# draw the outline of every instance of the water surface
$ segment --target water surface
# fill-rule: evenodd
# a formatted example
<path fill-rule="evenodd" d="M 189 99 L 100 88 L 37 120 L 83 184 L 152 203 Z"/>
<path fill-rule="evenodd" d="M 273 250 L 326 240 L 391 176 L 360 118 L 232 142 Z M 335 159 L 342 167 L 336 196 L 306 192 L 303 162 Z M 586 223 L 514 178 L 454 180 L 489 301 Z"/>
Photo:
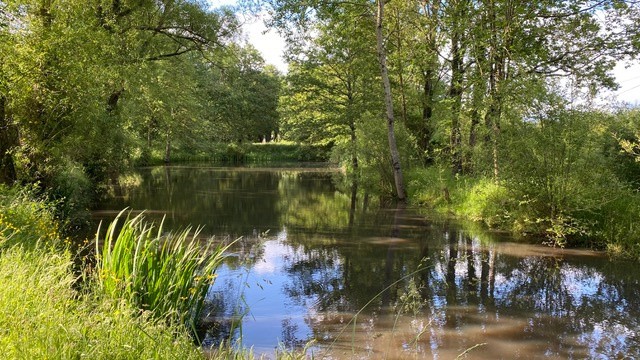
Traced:
<path fill-rule="evenodd" d="M 409 359 L 414 358 L 451 359 L 464 353 L 471 359 L 547 358 L 552 359 L 640 359 L 640 275 L 636 264 L 610 260 L 601 253 L 579 250 L 562 250 L 520 243 L 476 229 L 467 229 L 453 222 L 431 220 L 411 209 L 382 209 L 373 197 L 360 197 L 353 207 L 349 196 L 339 192 L 334 184 L 341 174 L 335 169 L 320 167 L 216 167 L 204 166 L 146 167 L 122 179 L 95 213 L 96 218 L 109 218 L 126 206 L 135 211 L 147 210 L 147 217 L 158 219 L 165 215 L 167 228 L 203 225 L 202 236 L 217 241 L 239 238 L 225 264 L 219 269 L 217 279 L 209 294 L 212 312 L 205 344 L 210 346 L 226 336 L 271 357 L 277 347 L 297 348 L 314 341 L 309 351 L 317 358 Z"/>

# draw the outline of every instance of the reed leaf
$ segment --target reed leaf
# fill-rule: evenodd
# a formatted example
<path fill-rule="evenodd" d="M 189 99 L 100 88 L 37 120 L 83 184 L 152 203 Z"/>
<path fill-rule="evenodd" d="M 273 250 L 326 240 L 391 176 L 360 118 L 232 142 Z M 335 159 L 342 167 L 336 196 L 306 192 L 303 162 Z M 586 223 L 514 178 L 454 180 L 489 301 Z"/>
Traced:
<path fill-rule="evenodd" d="M 146 222 L 142 214 L 131 218 L 127 217 L 119 228 L 119 224 L 124 214 L 124 210 L 110 224 L 103 239 L 96 235 L 97 279 L 99 287 L 104 294 L 116 298 L 124 298 L 139 309 L 150 312 L 153 316 L 171 321 L 178 321 L 193 329 L 200 318 L 208 290 L 215 278 L 215 271 L 224 259 L 224 253 L 230 245 L 204 245 L 196 241 L 199 234 L 199 229 L 194 230 L 190 228 L 174 233 L 163 234 L 162 223 L 156 229 L 154 224 Z"/>

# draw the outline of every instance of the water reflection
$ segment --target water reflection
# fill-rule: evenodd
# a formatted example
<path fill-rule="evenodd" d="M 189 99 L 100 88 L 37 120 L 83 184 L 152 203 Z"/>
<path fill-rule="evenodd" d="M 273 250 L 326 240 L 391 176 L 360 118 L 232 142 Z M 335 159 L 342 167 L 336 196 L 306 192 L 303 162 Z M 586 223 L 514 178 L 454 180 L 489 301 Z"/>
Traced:
<path fill-rule="evenodd" d="M 317 358 L 454 358 L 465 351 L 473 359 L 506 358 L 639 358 L 640 277 L 634 263 L 611 262 L 601 254 L 584 251 L 565 251 L 495 239 L 489 234 L 470 231 L 452 223 L 429 221 L 410 209 L 388 210 L 361 201 L 353 205 L 350 195 L 337 192 L 330 178 L 335 174 L 327 169 L 294 169 L 164 168 L 141 169 L 139 185 L 120 189 L 101 208 L 103 214 L 128 206 L 134 209 L 150 209 L 167 214 L 170 225 L 203 224 L 207 235 L 243 237 L 219 272 L 219 277 L 210 291 L 212 317 L 206 344 L 213 344 L 223 338 L 239 339 L 258 353 L 272 353 L 277 345 L 299 348 L 311 340 L 317 341 L 312 350 Z"/>

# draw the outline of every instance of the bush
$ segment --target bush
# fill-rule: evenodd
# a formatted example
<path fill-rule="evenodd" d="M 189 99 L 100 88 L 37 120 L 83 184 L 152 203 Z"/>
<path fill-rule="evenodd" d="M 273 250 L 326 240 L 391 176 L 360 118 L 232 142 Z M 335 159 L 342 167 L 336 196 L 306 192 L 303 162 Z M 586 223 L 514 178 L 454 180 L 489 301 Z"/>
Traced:
<path fill-rule="evenodd" d="M 94 198 L 94 185 L 85 172 L 81 165 L 71 162 L 67 162 L 56 171 L 53 177 L 49 192 L 51 197 L 55 203 L 55 208 L 58 219 L 64 219 L 63 226 L 63 233 L 71 233 L 81 229 L 86 229 L 89 225 L 90 215 L 88 211 Z"/>
<path fill-rule="evenodd" d="M 59 226 L 54 217 L 55 210 L 54 206 L 39 198 L 35 194 L 37 191 L 35 187 L 31 188 L 21 188 L 19 187 L 9 188 L 0 184 L 0 247 L 9 247 L 15 245 L 19 245 L 26 248 L 34 248 L 38 243 L 53 246 L 61 244 L 60 237 Z"/>

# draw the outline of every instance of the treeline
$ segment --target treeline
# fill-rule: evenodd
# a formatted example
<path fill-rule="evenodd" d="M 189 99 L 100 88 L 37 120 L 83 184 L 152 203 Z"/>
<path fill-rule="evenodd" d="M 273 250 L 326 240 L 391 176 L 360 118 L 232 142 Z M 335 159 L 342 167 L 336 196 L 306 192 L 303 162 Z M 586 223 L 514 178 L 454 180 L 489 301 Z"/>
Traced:
<path fill-rule="evenodd" d="M 245 8 L 271 13 L 271 25 L 288 39 L 289 72 L 285 77 L 266 64 L 255 49 L 243 44 L 240 23 L 231 8 L 211 9 L 205 1 L 177 0 L 59 0 L 0 1 L 0 183 L 37 183 L 63 201 L 62 211 L 86 207 L 92 185 L 113 177 L 126 166 L 175 159 L 216 157 L 242 158 L 248 155 L 242 142 L 267 142 L 276 138 L 304 144 L 295 156 L 310 158 L 305 149 L 333 149 L 333 160 L 344 164 L 348 175 L 344 187 L 354 200 L 376 193 L 438 207 L 521 233 L 544 235 L 556 244 L 586 244 L 640 252 L 635 220 L 640 212 L 638 150 L 639 110 L 601 105 L 600 94 L 617 87 L 611 71 L 616 64 L 635 60 L 640 42 L 640 4 L 630 0 L 541 0 L 524 2 L 507 0 L 397 1 L 244 1 Z"/>
<path fill-rule="evenodd" d="M 333 144 L 336 159 L 347 165 L 353 199 L 363 192 L 378 192 L 434 206 L 524 234 L 543 235 L 557 245 L 579 244 L 638 251 L 640 235 L 634 225 L 640 210 L 637 192 L 640 170 L 635 160 L 640 116 L 638 110 L 599 106 L 599 95 L 617 87 L 611 71 L 617 63 L 634 60 L 638 51 L 640 7 L 633 1 L 578 1 L 544 0 L 523 2 L 506 0 L 402 1 L 262 1 L 248 3 L 254 10 L 274 13 L 271 24 L 288 37 L 290 66 L 281 100 L 281 136 L 315 144 Z"/>
<path fill-rule="evenodd" d="M 208 152 L 215 143 L 268 140 L 277 134 L 277 102 L 281 79 L 276 69 L 265 64 L 257 50 L 243 43 L 240 24 L 233 11 L 227 8 L 213 9 L 204 1 L 174 0 L 151 1 L 141 0 L 30 0 L 18 1 L 0 1 L 0 183 L 38 183 L 70 206 L 85 207 L 92 185 L 114 176 L 124 167 L 156 160 Z"/>

